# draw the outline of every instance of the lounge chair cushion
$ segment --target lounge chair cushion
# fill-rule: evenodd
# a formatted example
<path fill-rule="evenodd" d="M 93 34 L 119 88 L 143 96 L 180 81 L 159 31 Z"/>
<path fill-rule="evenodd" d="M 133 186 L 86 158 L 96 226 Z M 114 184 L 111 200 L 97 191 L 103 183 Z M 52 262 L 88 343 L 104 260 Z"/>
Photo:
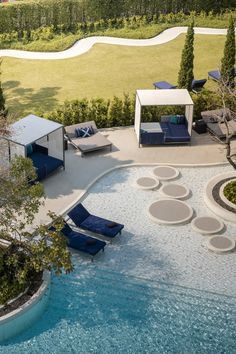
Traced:
<path fill-rule="evenodd" d="M 157 82 L 154 82 L 153 84 L 155 88 L 164 89 L 176 89 L 177 86 L 175 85 L 173 85 L 165 81 L 161 81 Z"/>
<path fill-rule="evenodd" d="M 73 231 L 67 236 L 66 236 L 68 240 L 68 246 L 72 248 L 76 249 L 82 252 L 87 253 L 93 256 L 97 254 L 100 250 L 104 248 L 106 244 L 106 242 L 99 240 L 94 238 L 75 231 Z"/>
<path fill-rule="evenodd" d="M 219 81 L 221 77 L 219 70 L 212 70 L 214 71 L 209 71 L 208 74 L 208 76 L 212 78 L 214 80 Z"/>
<path fill-rule="evenodd" d="M 70 226 L 65 222 L 64 226 L 61 231 L 63 235 L 67 238 L 69 247 L 76 249 L 82 252 L 87 253 L 93 256 L 97 254 L 101 249 L 104 249 L 106 242 L 97 239 L 86 235 L 76 231 L 72 230 Z M 55 230 L 53 226 L 48 229 Z"/>
<path fill-rule="evenodd" d="M 197 80 L 194 79 L 192 82 L 192 89 L 195 93 L 200 92 L 203 88 L 203 87 L 207 81 L 207 79 L 203 79 Z"/>
<path fill-rule="evenodd" d="M 83 221 L 80 226 L 81 228 L 109 237 L 113 238 L 114 237 L 123 229 L 124 225 L 120 224 L 116 224 L 116 226 L 112 227 L 107 226 L 112 223 L 111 222 L 110 220 L 104 219 L 94 215 L 91 215 Z"/>
<path fill-rule="evenodd" d="M 83 221 L 90 216 L 90 214 L 84 207 L 80 202 L 79 204 L 74 207 L 68 214 L 68 215 L 78 227 L 80 227 Z"/>

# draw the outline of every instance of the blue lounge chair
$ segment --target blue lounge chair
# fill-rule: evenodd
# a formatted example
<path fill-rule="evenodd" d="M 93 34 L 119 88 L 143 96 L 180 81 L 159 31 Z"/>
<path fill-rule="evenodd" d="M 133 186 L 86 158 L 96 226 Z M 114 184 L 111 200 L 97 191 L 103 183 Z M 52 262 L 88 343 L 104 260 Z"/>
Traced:
<path fill-rule="evenodd" d="M 160 81 L 158 82 L 154 82 L 153 84 L 156 89 L 174 89 L 178 87 L 176 86 L 171 84 L 165 81 Z"/>
<path fill-rule="evenodd" d="M 68 246 L 75 249 L 80 251 L 92 255 L 90 256 L 94 256 L 101 250 L 105 251 L 104 250 L 105 245 L 106 247 L 106 242 L 97 239 L 86 235 L 76 231 L 72 230 L 72 229 L 65 221 L 65 224 L 61 231 L 63 235 L 67 238 L 68 242 Z"/>
<path fill-rule="evenodd" d="M 219 81 L 221 76 L 219 70 L 212 70 L 214 71 L 209 71 L 208 73 L 208 77 L 216 81 Z"/>
<path fill-rule="evenodd" d="M 208 77 L 216 81 L 219 81 L 221 77 L 221 75 L 219 71 L 220 70 L 212 70 L 214 71 L 209 71 L 208 73 Z M 234 68 L 234 76 L 236 76 L 236 68 Z"/>
<path fill-rule="evenodd" d="M 196 93 L 200 92 L 205 84 L 207 80 L 208 79 L 195 80 L 195 78 L 192 82 L 192 86 L 191 87 L 193 92 Z M 154 82 L 153 84 L 155 88 L 162 89 L 175 89 L 178 87 L 176 86 L 171 84 L 165 81 L 162 81 L 158 82 Z"/>
<path fill-rule="evenodd" d="M 90 214 L 84 207 L 80 202 L 79 204 L 74 207 L 68 214 L 68 215 L 73 222 L 74 222 L 77 227 L 96 233 L 100 234 L 107 237 L 113 238 L 119 233 L 121 233 L 121 231 L 124 227 L 124 225 L 116 223 L 112 221 L 93 215 Z"/>
<path fill-rule="evenodd" d="M 192 82 L 192 91 L 195 93 L 201 92 L 201 90 L 202 90 L 204 86 L 207 81 L 207 79 L 203 79 L 197 80 L 194 79 Z"/>

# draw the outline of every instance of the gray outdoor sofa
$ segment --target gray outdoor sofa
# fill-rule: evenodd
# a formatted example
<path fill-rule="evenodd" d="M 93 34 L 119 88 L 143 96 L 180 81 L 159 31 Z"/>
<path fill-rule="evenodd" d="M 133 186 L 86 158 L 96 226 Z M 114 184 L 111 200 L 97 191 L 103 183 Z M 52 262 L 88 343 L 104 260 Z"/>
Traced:
<path fill-rule="evenodd" d="M 102 149 L 109 147 L 111 151 L 112 147 L 112 143 L 104 136 L 99 132 L 96 125 L 94 121 L 88 121 L 90 122 L 86 122 L 72 125 L 65 127 L 65 134 L 68 139 L 68 140 L 75 148 L 80 150 L 82 155 L 86 153 Z M 78 128 L 83 129 L 88 127 L 92 128 L 92 130 L 93 134 L 89 136 L 83 137 L 78 137 L 77 133 L 76 132 Z"/>
<path fill-rule="evenodd" d="M 226 126 L 224 122 L 223 115 L 224 112 L 222 108 L 220 109 L 213 110 L 201 112 L 201 116 L 205 123 L 206 123 L 208 131 L 217 137 L 217 138 L 222 139 L 226 137 Z M 236 136 L 236 121 L 231 117 L 229 109 L 226 109 L 226 118 L 228 122 L 229 132 L 229 134 L 232 134 Z"/>

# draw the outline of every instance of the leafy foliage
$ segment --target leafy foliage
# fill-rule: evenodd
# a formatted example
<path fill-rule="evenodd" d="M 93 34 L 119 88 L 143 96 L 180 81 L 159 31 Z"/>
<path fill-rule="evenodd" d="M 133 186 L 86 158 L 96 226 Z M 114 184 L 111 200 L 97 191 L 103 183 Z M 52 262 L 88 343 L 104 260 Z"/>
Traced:
<path fill-rule="evenodd" d="M 111 99 L 98 98 L 89 100 L 85 99 L 66 101 L 56 109 L 48 113 L 39 112 L 41 115 L 48 119 L 61 123 L 65 126 L 88 121 L 93 120 L 95 121 L 98 128 L 104 128 L 118 126 L 129 126 L 134 124 L 135 101 L 135 97 L 124 93 L 123 100 L 115 96 Z M 222 106 L 221 98 L 219 94 L 206 90 L 204 90 L 197 95 L 191 95 L 194 102 L 194 118 L 198 120 L 201 115 L 201 111 L 213 109 Z M 167 106 L 151 107 L 143 107 L 142 112 L 142 122 L 158 121 L 161 115 L 178 114 L 183 114 L 183 108 L 178 106 Z M 225 95 L 226 104 L 232 111 L 236 111 L 236 105 L 235 101 L 231 99 L 230 95 Z"/>
<path fill-rule="evenodd" d="M 32 41 L 36 41 L 40 39 L 46 41 L 50 40 L 59 34 L 72 33 L 79 36 L 104 31 L 110 31 L 113 29 L 135 29 L 152 24 L 162 24 L 171 25 L 180 23 L 184 26 L 189 18 L 189 13 L 197 19 L 201 20 L 199 25 L 207 25 L 210 20 L 211 24 L 217 19 L 221 21 L 227 16 L 233 0 L 227 1 L 228 5 L 212 3 L 208 6 L 200 1 L 182 4 L 178 1 L 171 1 L 167 0 L 163 1 L 158 0 L 150 2 L 139 0 L 116 1 L 86 0 L 40 0 L 38 1 L 32 1 L 11 3 L 5 6 L 0 6 L 0 39 L 1 47 L 18 40 L 26 44 Z M 224 8 L 224 12 L 220 10 Z"/>
<path fill-rule="evenodd" d="M 229 182 L 224 188 L 223 193 L 226 198 L 231 202 L 235 204 L 236 204 L 236 181 L 231 181 L 233 182 Z"/>
<path fill-rule="evenodd" d="M 0 302 L 4 303 L 10 298 L 26 288 L 35 275 L 46 269 L 53 270 L 56 274 L 60 274 L 64 269 L 67 273 L 72 270 L 72 266 L 66 240 L 59 231 L 62 227 L 63 221 L 54 214 L 49 212 L 50 217 L 55 226 L 55 231 L 48 231 L 48 225 L 40 225 L 33 227 L 35 216 L 43 202 L 43 188 L 41 184 L 30 182 L 35 180 L 36 176 L 35 170 L 30 159 L 21 157 L 17 157 L 11 161 L 10 169 L 6 172 L 1 171 L 0 180 L 0 239 L 9 244 L 9 247 L 0 247 Z"/>
<path fill-rule="evenodd" d="M 182 53 L 180 69 L 178 76 L 178 87 L 181 88 L 185 88 L 191 91 L 192 81 L 194 78 L 193 72 L 194 50 L 194 26 L 193 21 L 188 28 L 188 29 L 185 41 L 185 44 Z"/>
<path fill-rule="evenodd" d="M 221 76 L 223 81 L 227 86 L 234 87 L 234 80 L 235 74 L 234 76 L 235 55 L 235 30 L 234 21 L 232 17 L 231 16 L 229 23 L 227 34 L 224 51 L 224 55 L 222 59 L 221 66 Z"/>

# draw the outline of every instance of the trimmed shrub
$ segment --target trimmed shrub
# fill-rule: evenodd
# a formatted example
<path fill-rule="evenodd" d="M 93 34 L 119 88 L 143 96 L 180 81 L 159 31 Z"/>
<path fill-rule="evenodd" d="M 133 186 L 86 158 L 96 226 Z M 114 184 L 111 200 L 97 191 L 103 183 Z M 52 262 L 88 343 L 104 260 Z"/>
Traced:
<path fill-rule="evenodd" d="M 235 204 L 236 204 L 236 181 L 232 181 L 228 183 L 224 188 L 223 193 L 226 198 L 231 202 Z"/>

